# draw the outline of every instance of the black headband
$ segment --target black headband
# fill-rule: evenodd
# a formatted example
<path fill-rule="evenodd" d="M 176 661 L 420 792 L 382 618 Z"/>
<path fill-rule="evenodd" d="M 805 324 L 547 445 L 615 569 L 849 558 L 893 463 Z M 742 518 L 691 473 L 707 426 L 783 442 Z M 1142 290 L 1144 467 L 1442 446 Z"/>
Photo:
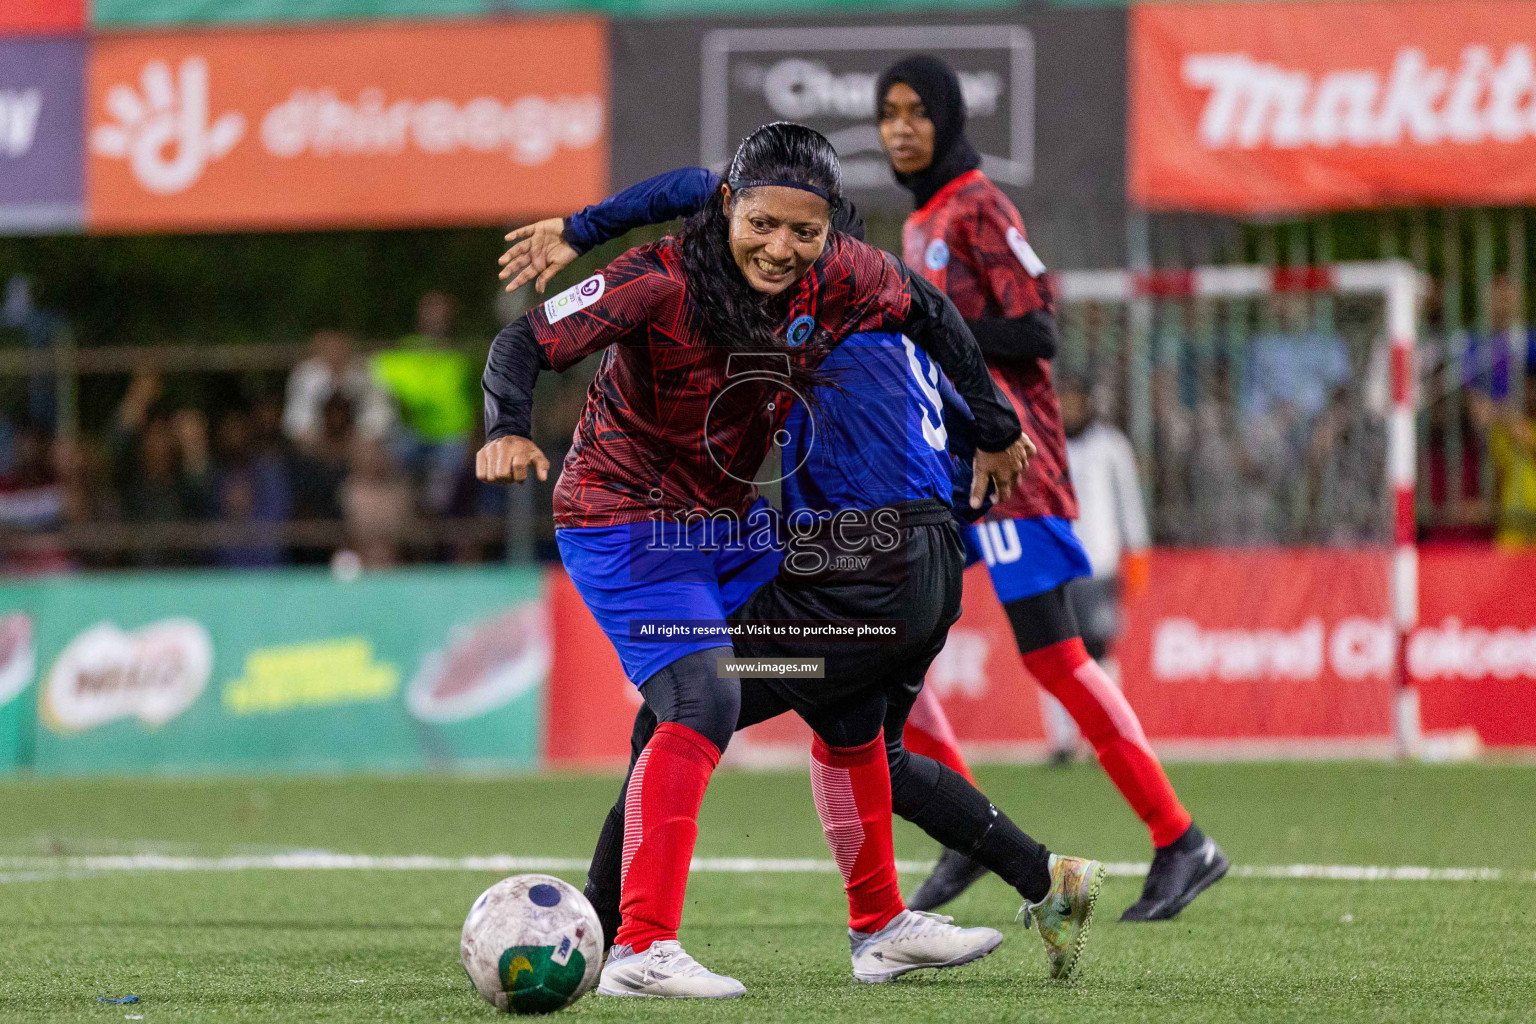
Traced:
<path fill-rule="evenodd" d="M 772 186 L 792 188 L 812 193 L 820 197 L 830 205 L 837 206 L 837 201 L 827 191 L 815 185 L 800 181 L 785 179 L 765 179 L 739 180 L 727 181 L 733 193 L 756 187 Z"/>

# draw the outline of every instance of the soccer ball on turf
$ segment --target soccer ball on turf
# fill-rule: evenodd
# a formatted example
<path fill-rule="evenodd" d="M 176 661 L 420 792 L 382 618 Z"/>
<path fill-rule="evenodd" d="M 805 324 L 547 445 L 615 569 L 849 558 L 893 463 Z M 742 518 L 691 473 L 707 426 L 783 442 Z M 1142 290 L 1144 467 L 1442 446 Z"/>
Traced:
<path fill-rule="evenodd" d="M 550 1013 L 572 1004 L 596 984 L 601 966 L 601 926 L 593 906 L 578 889 L 557 878 L 539 873 L 509 877 L 493 885 L 476 899 L 465 921 L 461 941 L 461 961 L 478 993 L 501 1011 L 515 1013 Z"/>

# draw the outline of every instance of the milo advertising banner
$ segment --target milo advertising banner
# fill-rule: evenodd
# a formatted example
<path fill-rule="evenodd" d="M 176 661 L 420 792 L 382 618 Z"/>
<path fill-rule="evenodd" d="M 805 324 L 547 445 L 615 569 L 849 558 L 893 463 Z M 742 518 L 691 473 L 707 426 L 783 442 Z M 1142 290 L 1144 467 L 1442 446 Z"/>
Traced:
<path fill-rule="evenodd" d="M 540 573 L 503 570 L 399 571 L 343 583 L 325 573 L 169 574 L 49 581 L 0 591 L 0 762 L 48 773 L 402 770 L 446 766 L 530 767 L 537 764 L 541 702 L 551 653 Z"/>

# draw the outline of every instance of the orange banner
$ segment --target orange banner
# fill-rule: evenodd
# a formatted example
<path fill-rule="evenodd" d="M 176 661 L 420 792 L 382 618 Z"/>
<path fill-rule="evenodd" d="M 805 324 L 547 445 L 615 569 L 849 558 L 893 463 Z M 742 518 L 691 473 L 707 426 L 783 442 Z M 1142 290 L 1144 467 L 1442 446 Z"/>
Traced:
<path fill-rule="evenodd" d="M 93 231 L 180 231 L 497 223 L 578 208 L 607 192 L 607 26 L 597 18 L 324 29 L 105 36 L 95 41 L 88 71 L 88 222 Z"/>
<path fill-rule="evenodd" d="M 1129 87 L 1129 189 L 1132 200 L 1148 208 L 1254 214 L 1431 203 L 1510 205 L 1536 201 L 1536 3 L 1531 0 L 1372 2 L 1139 4 L 1132 10 Z"/>

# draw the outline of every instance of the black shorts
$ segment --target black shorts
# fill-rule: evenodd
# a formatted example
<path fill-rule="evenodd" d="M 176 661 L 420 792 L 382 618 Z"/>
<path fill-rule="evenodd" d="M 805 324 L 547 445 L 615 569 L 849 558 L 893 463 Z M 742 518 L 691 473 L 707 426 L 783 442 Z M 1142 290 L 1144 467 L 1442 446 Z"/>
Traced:
<path fill-rule="evenodd" d="M 1084 645 L 1091 657 L 1101 659 L 1111 652 L 1120 631 L 1119 581 L 1116 576 L 1102 577 L 1081 577 L 1068 582 L 1067 593 Z"/>
<path fill-rule="evenodd" d="M 932 505 L 914 503 L 903 512 L 899 543 L 852 567 L 826 567 L 812 575 L 798 576 L 787 569 L 757 590 L 731 618 L 732 623 L 754 620 L 788 620 L 854 623 L 880 621 L 900 622 L 900 639 L 867 641 L 768 639 L 737 635 L 734 645 L 738 657 L 825 658 L 825 678 L 743 680 L 743 703 L 749 703 L 749 684 L 760 683 L 792 710 L 817 712 L 879 692 L 910 702 L 921 688 L 928 666 L 944 644 L 949 628 L 959 618 L 965 555 L 962 537 L 947 507 L 933 501 Z"/>

